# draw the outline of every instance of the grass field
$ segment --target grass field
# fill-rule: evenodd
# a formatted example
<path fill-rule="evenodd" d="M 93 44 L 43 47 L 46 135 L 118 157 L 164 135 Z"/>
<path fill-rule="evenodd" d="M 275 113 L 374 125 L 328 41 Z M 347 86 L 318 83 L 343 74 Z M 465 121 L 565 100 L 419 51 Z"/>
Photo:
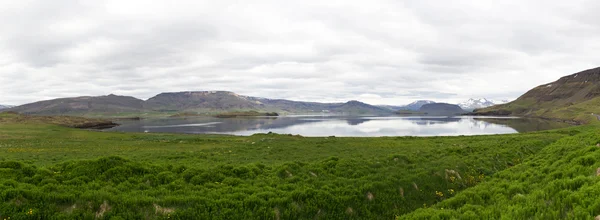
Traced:
<path fill-rule="evenodd" d="M 459 137 L 309 138 L 289 135 L 263 134 L 246 137 L 211 135 L 196 135 L 117 133 L 80 130 L 42 123 L 14 122 L 2 113 L 0 127 L 0 219 L 153 219 L 327 219 L 466 218 L 482 216 L 516 219 L 543 217 L 547 218 L 590 217 L 600 214 L 599 181 L 595 173 L 600 163 L 600 147 L 595 146 L 600 140 L 595 124 L 558 130 L 523 134 Z"/>

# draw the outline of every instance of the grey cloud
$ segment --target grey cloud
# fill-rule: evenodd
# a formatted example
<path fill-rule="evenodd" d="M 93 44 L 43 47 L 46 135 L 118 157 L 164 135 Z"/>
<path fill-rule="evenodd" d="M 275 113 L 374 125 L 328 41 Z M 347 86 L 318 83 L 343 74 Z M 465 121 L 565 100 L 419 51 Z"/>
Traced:
<path fill-rule="evenodd" d="M 0 28 L 0 104 L 21 104 L 38 100 L 68 96 L 117 94 L 130 95 L 145 99 L 163 91 L 209 90 L 228 90 L 247 95 L 310 101 L 343 101 L 357 99 L 375 104 L 402 104 L 418 99 L 432 99 L 437 101 L 458 102 L 472 97 L 515 98 L 530 88 L 571 73 L 598 65 L 596 53 L 599 48 L 600 26 L 597 10 L 600 4 L 592 0 L 554 1 L 524 1 L 462 0 L 451 2 L 438 0 L 370 1 L 286 1 L 262 0 L 243 2 L 230 0 L 218 1 L 150 1 L 128 0 L 124 1 L 62 0 L 53 1 L 29 0 L 0 4 L 0 19 L 7 21 Z"/>

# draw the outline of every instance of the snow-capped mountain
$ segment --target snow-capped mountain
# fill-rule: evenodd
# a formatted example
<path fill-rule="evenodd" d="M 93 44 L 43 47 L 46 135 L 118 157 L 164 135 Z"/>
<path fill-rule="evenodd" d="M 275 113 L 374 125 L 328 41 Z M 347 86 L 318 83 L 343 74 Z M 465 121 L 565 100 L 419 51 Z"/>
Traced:
<path fill-rule="evenodd" d="M 477 109 L 484 108 L 496 105 L 508 103 L 508 100 L 497 101 L 484 98 L 476 99 L 471 98 L 468 101 L 460 103 L 458 105 L 465 110 L 470 111 Z"/>

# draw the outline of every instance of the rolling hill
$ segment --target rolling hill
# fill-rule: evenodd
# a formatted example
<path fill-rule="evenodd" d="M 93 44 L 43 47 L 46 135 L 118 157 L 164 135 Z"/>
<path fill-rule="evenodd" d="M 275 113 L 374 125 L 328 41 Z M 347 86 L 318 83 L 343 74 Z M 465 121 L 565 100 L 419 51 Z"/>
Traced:
<path fill-rule="evenodd" d="M 554 82 L 538 86 L 532 89 L 514 101 L 509 103 L 476 110 L 474 114 L 481 115 L 506 115 L 551 118 L 566 120 L 572 120 L 581 122 L 585 122 L 597 119 L 591 114 L 600 113 L 600 67 L 587 70 L 563 77 Z"/>

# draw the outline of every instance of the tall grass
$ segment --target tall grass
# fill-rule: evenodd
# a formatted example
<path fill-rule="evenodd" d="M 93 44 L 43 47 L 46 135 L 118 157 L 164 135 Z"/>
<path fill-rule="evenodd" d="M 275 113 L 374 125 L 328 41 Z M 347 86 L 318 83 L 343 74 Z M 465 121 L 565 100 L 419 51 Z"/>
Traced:
<path fill-rule="evenodd" d="M 600 215 L 600 179 L 597 173 L 600 166 L 600 148 L 596 146 L 600 141 L 600 135 L 597 128 L 591 128 L 587 131 L 577 135 L 563 138 L 543 149 L 523 163 L 497 173 L 486 181 L 476 186 L 466 190 L 431 207 L 417 210 L 409 214 L 401 216 L 397 219 L 593 219 Z"/>

